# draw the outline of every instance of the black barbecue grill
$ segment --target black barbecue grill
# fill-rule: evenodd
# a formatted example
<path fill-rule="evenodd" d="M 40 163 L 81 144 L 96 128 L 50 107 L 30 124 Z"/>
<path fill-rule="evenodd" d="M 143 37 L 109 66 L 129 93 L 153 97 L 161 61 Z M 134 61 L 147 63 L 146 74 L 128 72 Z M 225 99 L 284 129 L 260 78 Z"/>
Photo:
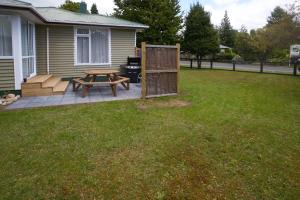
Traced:
<path fill-rule="evenodd" d="M 130 82 L 133 83 L 138 83 L 140 82 L 141 70 L 141 61 L 140 57 L 128 57 L 127 62 L 127 66 L 124 66 L 124 72 L 127 77 L 130 78 Z"/>

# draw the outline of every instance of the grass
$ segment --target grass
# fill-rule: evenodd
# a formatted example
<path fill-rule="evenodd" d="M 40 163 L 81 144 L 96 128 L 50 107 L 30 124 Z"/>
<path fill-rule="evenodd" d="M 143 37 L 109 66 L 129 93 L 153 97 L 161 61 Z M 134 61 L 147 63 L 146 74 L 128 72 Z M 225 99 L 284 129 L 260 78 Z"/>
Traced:
<path fill-rule="evenodd" d="M 160 98 L 146 101 L 138 100 L 44 108 L 4 112 L 0 112 L 1 139 L 0 144 L 0 199 L 180 199 L 299 199 L 300 189 L 300 81 L 298 77 L 223 71 L 195 70 L 182 70 L 181 85 L 181 95 L 177 97 Z"/>

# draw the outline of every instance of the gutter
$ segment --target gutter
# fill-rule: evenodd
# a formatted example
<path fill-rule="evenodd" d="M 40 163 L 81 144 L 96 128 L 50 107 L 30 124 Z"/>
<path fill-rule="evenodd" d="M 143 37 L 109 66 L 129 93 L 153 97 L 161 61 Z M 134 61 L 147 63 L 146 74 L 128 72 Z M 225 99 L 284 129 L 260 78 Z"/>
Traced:
<path fill-rule="evenodd" d="M 69 25 L 78 25 L 93 26 L 97 26 L 110 27 L 121 28 L 125 28 L 142 29 L 147 29 L 150 27 L 148 26 L 136 26 L 126 25 L 128 26 L 122 25 L 106 24 L 87 23 L 82 23 L 84 22 L 80 23 L 66 22 L 56 21 L 50 21 L 46 22 L 46 24 L 51 25 L 60 25 L 64 24 Z"/>

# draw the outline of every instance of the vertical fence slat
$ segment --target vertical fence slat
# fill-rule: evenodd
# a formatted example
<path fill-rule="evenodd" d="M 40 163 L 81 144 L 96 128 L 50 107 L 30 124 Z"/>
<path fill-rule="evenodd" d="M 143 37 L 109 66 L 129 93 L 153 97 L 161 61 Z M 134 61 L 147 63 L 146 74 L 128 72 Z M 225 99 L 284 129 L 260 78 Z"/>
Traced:
<path fill-rule="evenodd" d="M 296 76 L 297 74 L 297 64 L 296 63 L 294 64 L 293 75 Z"/>
<path fill-rule="evenodd" d="M 147 80 L 146 74 L 146 58 L 147 60 L 146 55 L 146 43 L 144 42 L 142 42 L 142 98 L 146 98 L 146 96 L 147 83 L 146 78 Z"/>
<path fill-rule="evenodd" d="M 236 61 L 234 59 L 233 64 L 233 71 L 237 70 L 236 69 Z"/>
<path fill-rule="evenodd" d="M 177 93 L 179 93 L 179 87 L 180 73 L 179 74 L 180 70 L 180 44 L 178 43 L 176 44 L 177 50 L 177 58 L 176 60 L 177 64 L 176 62 L 177 66 Z"/>

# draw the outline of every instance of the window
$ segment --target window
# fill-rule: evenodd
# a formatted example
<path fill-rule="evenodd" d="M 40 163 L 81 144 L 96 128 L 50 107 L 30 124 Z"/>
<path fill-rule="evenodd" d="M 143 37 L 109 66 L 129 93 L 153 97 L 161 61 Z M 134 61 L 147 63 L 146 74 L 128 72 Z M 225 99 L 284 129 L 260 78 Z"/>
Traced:
<path fill-rule="evenodd" d="M 105 29 L 97 29 L 93 28 L 89 29 L 85 28 L 80 28 L 76 29 L 76 55 L 77 55 L 76 62 L 79 65 L 94 65 L 109 64 L 110 62 L 109 53 L 109 30 Z"/>
<path fill-rule="evenodd" d="M 29 77 L 33 74 L 34 74 L 35 59 L 34 42 L 34 24 L 31 23 L 25 20 L 22 20 L 21 24 L 22 44 L 22 59 L 23 73 L 23 77 Z"/>
<path fill-rule="evenodd" d="M 12 56 L 12 34 L 11 21 L 9 16 L 0 15 L 0 58 L 3 57 L 8 57 Z"/>

